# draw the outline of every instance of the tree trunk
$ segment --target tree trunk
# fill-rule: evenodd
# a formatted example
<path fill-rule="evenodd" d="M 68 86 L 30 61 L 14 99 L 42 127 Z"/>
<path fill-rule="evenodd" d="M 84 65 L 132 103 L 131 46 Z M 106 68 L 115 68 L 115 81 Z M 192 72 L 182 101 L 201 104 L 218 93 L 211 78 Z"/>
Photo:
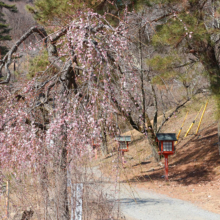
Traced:
<path fill-rule="evenodd" d="M 148 115 L 146 111 L 146 105 L 145 101 L 146 96 L 144 86 L 144 76 L 143 65 L 142 46 L 141 27 L 141 23 L 140 21 L 139 34 L 139 50 L 140 68 L 140 78 L 141 82 L 142 100 L 142 114 L 143 126 L 143 130 L 145 134 L 147 133 L 148 140 L 152 150 L 152 154 L 156 162 L 157 160 L 157 163 L 160 159 L 158 154 L 157 151 L 158 146 L 156 142 L 156 137 L 154 132 Z M 148 129 L 146 129 L 146 122 L 147 120 Z M 155 93 L 153 86 L 151 87 L 153 92 Z M 155 106 L 156 108 L 158 107 L 156 106 Z M 154 98 L 156 98 L 155 96 Z M 148 77 L 149 79 L 149 76 Z M 157 118 L 157 115 L 156 116 Z"/>
<path fill-rule="evenodd" d="M 62 148 L 61 157 L 60 166 L 58 170 L 56 183 L 57 187 L 56 186 L 57 193 L 56 191 L 57 199 L 58 218 L 58 220 L 69 220 L 70 218 L 68 205 L 68 201 L 67 184 L 67 151 L 65 147 Z"/>
<path fill-rule="evenodd" d="M 196 56 L 200 61 L 203 65 L 209 76 L 210 82 L 210 88 L 213 95 L 215 95 L 215 97 L 217 101 L 218 109 L 217 109 L 219 117 L 220 115 L 220 71 L 220 54 L 219 56 L 220 36 L 219 39 L 212 43 L 215 45 L 209 45 L 211 44 L 206 45 L 206 48 L 204 44 L 204 46 L 205 50 L 204 50 L 196 55 Z"/>
<path fill-rule="evenodd" d="M 22 215 L 21 220 L 30 220 L 34 213 L 32 209 L 30 208 L 28 208 L 28 209 L 24 211 Z"/>
<path fill-rule="evenodd" d="M 109 152 L 108 153 L 107 139 L 105 128 L 103 126 L 102 131 L 102 140 L 101 147 L 102 153 L 106 156 Z"/>
<path fill-rule="evenodd" d="M 40 182 L 41 188 L 45 203 L 44 205 L 45 207 L 45 216 L 47 216 L 47 208 L 49 199 L 48 184 L 49 180 L 48 182 L 48 174 L 45 164 L 43 164 L 43 165 L 40 172 Z"/>
<path fill-rule="evenodd" d="M 160 158 L 158 152 L 159 150 L 158 145 L 156 141 L 156 136 L 153 129 L 152 125 L 149 118 L 147 114 L 146 115 L 146 119 L 148 128 L 147 130 L 147 134 L 148 140 L 152 150 L 152 154 L 156 162 L 159 162 L 160 160 Z"/>
<path fill-rule="evenodd" d="M 104 156 L 105 154 L 105 156 L 109 153 L 108 150 L 107 142 L 106 127 L 106 123 L 104 122 L 102 122 L 101 129 L 101 133 L 102 137 L 101 138 L 102 142 L 101 145 L 101 149 Z M 105 117 L 106 119 L 106 116 Z"/>
<path fill-rule="evenodd" d="M 67 126 L 65 122 L 64 123 L 62 126 L 63 133 L 62 131 L 61 134 L 63 137 L 61 141 L 60 140 L 60 144 L 62 147 L 60 155 L 60 157 L 58 155 L 58 158 L 60 158 L 58 169 L 57 176 L 56 184 L 56 188 L 57 192 L 56 191 L 57 199 L 57 207 L 58 211 L 57 215 L 59 220 L 70 220 L 70 215 L 68 205 L 68 193 L 67 189 L 68 177 L 67 168 L 68 170 L 68 163 L 67 156 L 68 152 L 66 148 L 67 146 Z"/>
<path fill-rule="evenodd" d="M 211 37 L 206 41 L 202 41 L 193 42 L 193 44 L 188 44 L 190 51 L 194 56 L 198 58 L 201 63 L 202 63 L 210 78 L 211 90 L 215 95 L 219 95 L 220 93 L 220 55 L 219 51 L 220 41 L 220 35 L 218 34 L 214 34 L 209 36 Z"/>

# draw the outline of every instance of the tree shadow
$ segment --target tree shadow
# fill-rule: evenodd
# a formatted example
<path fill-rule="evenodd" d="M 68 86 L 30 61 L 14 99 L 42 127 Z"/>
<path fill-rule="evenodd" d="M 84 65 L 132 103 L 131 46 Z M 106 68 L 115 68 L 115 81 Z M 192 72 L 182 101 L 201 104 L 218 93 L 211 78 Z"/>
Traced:
<path fill-rule="evenodd" d="M 178 153 L 179 154 L 175 156 L 180 158 L 175 161 L 177 162 L 172 163 L 172 165 L 176 165 L 185 164 L 192 162 L 192 160 L 196 161 L 207 156 L 207 154 L 211 152 L 210 160 L 213 161 L 220 162 L 218 157 L 217 159 L 216 154 L 218 150 L 217 147 L 213 147 L 213 145 L 211 142 L 208 147 L 207 144 L 207 142 L 212 141 L 212 140 L 217 138 L 217 134 L 212 134 L 214 135 L 210 135 L 204 138 L 200 138 L 196 140 L 188 140 L 191 141 L 191 144 L 195 144 L 194 145 L 190 147 L 194 149 L 190 149 L 191 153 L 188 153 L 186 148 L 186 151 L 182 151 Z M 181 147 L 184 148 L 184 147 L 185 146 Z M 188 142 L 185 144 L 186 145 Z"/>
<path fill-rule="evenodd" d="M 120 200 L 120 204 L 129 205 L 131 208 L 131 206 L 135 206 L 139 205 L 139 206 L 147 204 L 150 205 L 162 204 L 166 204 L 168 200 L 164 199 L 163 200 L 161 199 L 155 199 L 151 198 L 145 199 L 134 198 L 136 199 L 125 198 L 121 198 Z"/>
<path fill-rule="evenodd" d="M 172 169 L 169 169 L 169 180 L 178 182 L 179 184 L 186 185 L 197 184 L 200 182 L 208 182 L 212 180 L 211 175 L 209 174 L 214 174 L 211 170 L 207 170 L 205 167 L 201 167 L 193 168 L 195 167 L 191 167 L 184 170 L 184 173 L 172 173 Z M 165 181 L 164 178 L 164 169 L 161 169 L 159 170 L 148 175 L 148 174 L 143 175 L 139 176 L 136 176 L 129 180 L 129 182 L 149 182 L 153 180 L 154 181 Z"/>
<path fill-rule="evenodd" d="M 197 184 L 201 182 L 210 182 L 215 174 L 214 168 L 220 165 L 220 158 L 218 148 L 218 146 L 213 146 L 213 142 L 214 144 L 218 138 L 217 131 L 216 127 L 208 128 L 202 132 L 203 135 L 194 136 L 178 149 L 176 154 L 170 160 L 169 156 L 169 180 L 178 182 L 179 184 L 186 185 Z M 160 181 L 164 181 L 164 168 L 157 168 L 144 172 L 150 174 L 138 175 L 130 179 L 129 181 L 134 182 L 148 182 L 153 180 Z"/>
<path fill-rule="evenodd" d="M 135 167 L 141 165 L 145 165 L 151 163 L 151 161 L 147 161 L 145 162 L 141 162 L 134 165 L 131 167 Z"/>

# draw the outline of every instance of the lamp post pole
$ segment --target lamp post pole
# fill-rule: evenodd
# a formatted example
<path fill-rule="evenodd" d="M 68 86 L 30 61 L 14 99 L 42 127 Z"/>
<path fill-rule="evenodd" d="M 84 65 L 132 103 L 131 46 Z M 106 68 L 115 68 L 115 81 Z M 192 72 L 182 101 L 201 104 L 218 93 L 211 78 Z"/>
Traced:
<path fill-rule="evenodd" d="M 165 160 L 165 178 L 167 182 L 168 180 L 168 154 L 164 154 Z"/>
<path fill-rule="evenodd" d="M 9 181 L 7 181 L 6 184 L 6 192 L 7 194 L 6 197 L 7 195 L 6 200 L 6 215 L 8 220 L 9 216 Z"/>
<path fill-rule="evenodd" d="M 220 121 L 218 121 L 218 142 L 219 154 L 220 156 Z"/>
<path fill-rule="evenodd" d="M 122 156 L 122 164 L 124 165 L 125 164 L 124 155 L 124 151 L 121 152 Z"/>

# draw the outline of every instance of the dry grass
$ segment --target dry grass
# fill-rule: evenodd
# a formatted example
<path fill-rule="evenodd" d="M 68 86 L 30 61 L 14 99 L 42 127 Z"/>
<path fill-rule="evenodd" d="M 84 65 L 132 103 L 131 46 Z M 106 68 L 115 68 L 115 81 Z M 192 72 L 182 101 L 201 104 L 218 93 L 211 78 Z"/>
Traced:
<path fill-rule="evenodd" d="M 142 172 L 144 168 L 143 164 L 144 165 L 150 162 L 147 158 L 151 155 L 150 147 L 147 139 L 144 135 L 137 131 L 133 129 L 122 134 L 123 135 L 130 135 L 132 140 L 132 141 L 129 145 L 129 152 L 125 153 L 126 166 L 121 173 L 122 175 L 128 173 L 127 170 L 129 170 L 129 175 L 130 177 Z M 182 142 L 185 134 L 191 124 L 195 118 L 201 107 L 203 106 L 202 110 L 199 115 L 197 119 L 188 136 L 189 137 L 184 138 L 185 141 L 192 137 L 195 133 L 203 110 L 205 104 L 207 99 L 203 97 L 199 96 L 196 99 L 191 101 L 183 108 L 172 117 L 169 120 L 163 127 L 160 132 L 174 133 L 178 133 L 187 112 L 189 112 L 180 135 L 179 142 Z M 117 160 L 118 154 L 116 151 L 117 147 L 117 143 L 115 140 L 109 139 L 108 146 L 111 153 L 106 158 L 101 156 L 98 161 L 94 161 L 93 165 L 102 164 L 103 170 L 106 174 L 111 174 L 111 171 L 112 161 Z M 200 128 L 200 130 L 213 123 L 216 123 L 215 116 L 213 112 L 215 111 L 215 105 L 214 100 L 210 100 L 203 118 Z M 158 126 L 161 122 L 163 120 L 163 116 L 158 117 Z M 152 166 L 156 166 L 158 165 L 151 162 Z M 173 110 L 171 110 L 165 114 L 168 115 Z M 140 169 L 134 169 L 134 167 L 138 167 Z M 177 148 L 178 149 L 178 143 Z"/>
<path fill-rule="evenodd" d="M 175 197 L 192 201 L 212 211 L 219 212 L 216 208 L 218 201 L 217 197 L 219 196 L 220 161 L 216 144 L 217 140 L 217 130 L 214 112 L 215 108 L 214 100 L 210 100 L 202 122 L 199 135 L 195 136 L 194 134 L 196 130 L 200 116 L 196 122 L 187 138 L 182 138 L 201 107 L 207 100 L 203 98 L 192 101 L 167 122 L 161 132 L 173 132 L 178 133 L 187 112 L 189 109 L 189 113 L 180 136 L 180 140 L 176 147 L 176 154 L 169 157 L 169 175 L 170 180 L 169 183 L 165 183 L 163 178 L 164 168 L 146 158 L 152 154 L 147 139 L 145 136 L 134 130 L 127 131 L 122 135 L 131 135 L 132 141 L 129 146 L 129 152 L 125 153 L 126 164 L 122 167 L 121 159 L 121 155 L 117 153 L 117 142 L 111 139 L 108 140 L 110 153 L 107 157 L 103 157 L 99 152 L 99 159 L 92 161 L 92 166 L 96 166 L 99 164 L 104 174 L 111 177 L 115 181 L 118 174 L 120 177 L 119 182 L 128 182 L 128 190 L 135 190 L 133 182 L 146 189 L 152 189 L 160 193 L 171 193 Z M 35 176 L 25 176 L 22 180 L 10 179 L 11 183 L 10 206 L 11 216 L 21 212 L 31 206 L 34 211 L 33 219 L 43 219 L 45 210 L 44 203 L 44 198 L 39 183 L 39 177 Z M 102 216 L 109 215 L 112 210 L 112 204 L 105 206 L 106 200 L 101 193 L 102 189 L 95 185 L 91 188 L 86 188 L 85 192 L 88 193 L 87 198 L 87 214 L 92 213 L 93 217 L 97 215 Z M 53 219 L 53 213 L 54 203 L 53 196 L 56 191 L 54 180 L 51 174 L 50 189 L 50 196 L 49 213 Z M 5 210 L 5 194 L 2 194 L 0 202 L 0 211 L 4 216 Z M 209 197 L 209 205 L 205 202 Z M 197 193 L 191 193 L 194 188 Z M 163 120 L 161 116 L 159 120 Z"/>
<path fill-rule="evenodd" d="M 161 166 L 151 160 L 145 160 L 151 153 L 147 139 L 137 131 L 133 130 L 123 133 L 123 135 L 132 135 L 132 141 L 129 147 L 129 152 L 125 153 L 125 158 L 127 162 L 124 168 L 120 163 L 119 169 L 120 171 L 120 178 L 121 182 L 127 182 L 132 187 L 133 183 L 148 190 L 151 189 L 159 193 L 164 193 L 177 198 L 191 201 L 204 208 L 214 212 L 220 213 L 219 199 L 220 193 L 220 158 L 218 150 L 217 122 L 215 116 L 215 101 L 209 98 L 209 102 L 202 121 L 198 135 L 195 134 L 203 109 L 200 113 L 188 136 L 184 138 L 184 136 L 189 127 L 192 123 L 201 107 L 206 103 L 207 97 L 197 96 L 197 99 L 191 101 L 166 123 L 160 132 L 174 133 L 178 133 L 186 114 L 189 111 L 188 115 L 182 130 L 178 144 L 176 146 L 176 151 L 175 155 L 169 157 L 169 182 L 167 183 L 160 177 L 164 175 L 163 160 Z M 114 152 L 112 155 L 109 155 L 105 158 L 99 158 L 99 163 L 103 165 L 102 168 L 105 173 L 114 177 L 113 166 L 112 161 L 117 160 L 117 156 L 120 160 L 120 155 Z M 113 143 L 116 144 L 113 140 L 109 141 L 109 146 L 113 149 Z"/>

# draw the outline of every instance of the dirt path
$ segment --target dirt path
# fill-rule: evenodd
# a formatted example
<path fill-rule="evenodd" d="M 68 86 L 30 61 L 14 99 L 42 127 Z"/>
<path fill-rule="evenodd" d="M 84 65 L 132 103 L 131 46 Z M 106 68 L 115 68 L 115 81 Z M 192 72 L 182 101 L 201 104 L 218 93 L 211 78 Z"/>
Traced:
<path fill-rule="evenodd" d="M 126 218 L 126 220 L 188 220 L 220 220 L 220 215 L 204 210 L 188 202 L 182 200 L 171 198 L 167 196 L 151 192 L 148 190 L 138 188 L 134 185 L 129 185 L 126 183 L 120 183 L 120 188 L 118 198 L 117 198 L 120 205 L 120 208 L 123 214 Z M 107 194 L 111 195 L 116 192 L 115 189 L 115 183 L 111 181 L 113 180 L 108 178 L 102 174 L 98 167 L 94 167 L 93 170 L 94 174 L 99 178 L 100 184 L 105 184 Z"/>
<path fill-rule="evenodd" d="M 135 188 L 133 189 L 135 190 L 134 195 L 128 187 L 127 184 L 122 184 L 121 189 L 120 198 L 121 210 L 128 220 L 162 220 L 160 219 L 167 220 L 220 220 L 220 215 L 199 208 L 191 203 L 182 200 L 174 199 L 164 195 L 153 193 L 143 189 Z"/>

